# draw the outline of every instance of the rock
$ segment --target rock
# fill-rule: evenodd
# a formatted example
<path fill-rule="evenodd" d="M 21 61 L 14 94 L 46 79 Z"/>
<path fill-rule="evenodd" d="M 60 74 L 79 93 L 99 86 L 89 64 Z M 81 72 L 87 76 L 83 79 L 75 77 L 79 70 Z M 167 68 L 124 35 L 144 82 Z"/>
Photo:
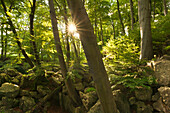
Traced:
<path fill-rule="evenodd" d="M 103 109 L 99 100 L 98 100 L 96 104 L 92 107 L 90 109 L 87 113 L 104 113 Z"/>
<path fill-rule="evenodd" d="M 75 107 L 74 107 L 72 102 L 69 96 L 63 94 L 62 96 L 63 98 L 62 104 L 65 110 L 69 112 L 70 113 L 75 113 Z"/>
<path fill-rule="evenodd" d="M 152 96 L 152 101 L 157 101 L 160 97 L 160 95 L 158 91 L 157 93 L 154 93 L 156 94 Z"/>
<path fill-rule="evenodd" d="M 84 85 L 80 82 L 81 83 L 74 84 L 76 89 L 79 91 L 83 91 L 84 89 Z"/>
<path fill-rule="evenodd" d="M 136 101 L 137 109 L 137 113 L 152 113 L 153 109 L 150 105 L 145 105 L 145 103 L 140 101 L 138 101 L 137 103 Z"/>
<path fill-rule="evenodd" d="M 10 81 L 13 83 L 19 85 L 20 83 L 20 81 L 15 77 Z"/>
<path fill-rule="evenodd" d="M 130 97 L 132 98 L 129 98 L 130 105 L 132 105 L 136 103 L 136 98 L 134 97 Z"/>
<path fill-rule="evenodd" d="M 0 85 L 6 82 L 9 82 L 12 78 L 8 75 L 5 73 L 0 73 Z"/>
<path fill-rule="evenodd" d="M 137 90 L 135 90 L 135 96 L 138 100 L 147 101 L 151 100 L 152 90 L 152 88 L 146 89 L 148 88 L 141 88 Z"/>
<path fill-rule="evenodd" d="M 124 95 L 120 90 L 116 90 L 112 92 L 116 103 L 118 109 L 120 113 L 131 113 L 130 110 L 130 105 L 126 96 L 127 95 Z"/>
<path fill-rule="evenodd" d="M 34 99 L 31 97 L 23 96 L 20 100 L 19 108 L 23 110 L 25 112 L 29 110 L 36 104 Z"/>
<path fill-rule="evenodd" d="M 165 112 L 166 113 L 166 108 L 163 106 L 165 106 L 163 102 L 162 101 L 162 97 L 160 97 L 158 101 L 154 103 L 153 104 L 153 108 L 156 110 L 160 112 Z"/>
<path fill-rule="evenodd" d="M 20 88 L 18 85 L 10 83 L 6 83 L 2 84 L 2 86 L 0 88 L 0 96 L 13 97 L 14 99 L 17 95 L 18 96 Z"/>
<path fill-rule="evenodd" d="M 159 85 L 163 86 L 167 86 L 170 85 L 170 60 L 167 60 L 163 59 L 161 60 L 160 60 L 156 62 L 155 63 L 154 68 L 155 66 L 155 73 L 154 74 L 157 80 Z"/>
<path fill-rule="evenodd" d="M 82 100 L 83 104 L 88 111 L 96 102 L 98 98 L 97 93 L 94 91 L 90 92 L 89 92 L 85 94 L 86 93 L 80 92 L 80 96 Z"/>
<path fill-rule="evenodd" d="M 39 85 L 37 87 L 38 94 L 39 93 L 43 96 L 44 96 L 50 93 L 51 92 L 49 88 L 45 86 Z"/>
<path fill-rule="evenodd" d="M 2 97 L 2 105 L 8 107 L 6 108 L 10 108 L 15 107 L 19 105 L 19 100 L 18 100 L 14 98 Z"/>
<path fill-rule="evenodd" d="M 160 87 L 158 90 L 160 94 L 163 99 L 163 101 L 166 105 L 170 107 L 170 87 Z"/>
<path fill-rule="evenodd" d="M 15 69 L 6 69 L 5 71 L 7 75 L 11 76 L 12 77 L 16 77 L 17 75 L 21 75 L 21 73 L 20 73 Z"/>

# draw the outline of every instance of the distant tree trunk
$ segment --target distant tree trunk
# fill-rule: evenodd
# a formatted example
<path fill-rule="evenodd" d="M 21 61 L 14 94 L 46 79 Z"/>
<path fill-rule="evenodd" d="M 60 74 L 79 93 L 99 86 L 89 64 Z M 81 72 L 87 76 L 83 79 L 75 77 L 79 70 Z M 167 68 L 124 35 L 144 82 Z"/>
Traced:
<path fill-rule="evenodd" d="M 156 1 L 154 0 L 153 11 L 153 20 L 155 20 L 155 7 Z"/>
<path fill-rule="evenodd" d="M 153 58 L 153 48 L 152 44 L 151 29 L 151 24 L 150 19 L 151 21 L 150 9 L 149 4 L 149 0 L 139 0 L 138 3 L 138 8 L 139 20 L 140 26 L 141 42 L 141 48 L 140 59 L 145 59 L 149 60 Z"/>
<path fill-rule="evenodd" d="M 166 2 L 166 0 L 163 0 L 164 12 L 165 17 L 168 13 Z"/>
<path fill-rule="evenodd" d="M 101 104 L 105 113 L 117 113 L 117 109 L 116 106 L 111 89 L 111 88 L 106 71 L 102 60 L 102 56 L 100 52 L 97 44 L 96 37 L 94 34 L 94 31 L 89 19 L 86 11 L 84 6 L 83 5 L 82 0 L 67 0 L 72 16 L 76 25 L 77 25 L 78 22 L 77 30 L 80 35 L 80 39 L 82 43 L 86 57 L 88 62 L 89 68 L 93 78 Z"/>
<path fill-rule="evenodd" d="M 58 29 L 57 25 L 58 23 L 56 18 L 56 14 L 55 12 L 53 0 L 49 0 L 50 14 L 52 25 L 54 38 L 56 47 L 58 54 L 59 61 L 61 68 L 62 74 L 65 78 L 65 84 L 67 88 L 69 95 L 76 105 L 80 106 L 81 105 L 82 105 L 81 99 L 80 99 L 79 95 L 78 95 L 70 77 L 67 76 L 67 70 L 66 65 L 65 63 L 63 54 L 60 41 Z"/>
<path fill-rule="evenodd" d="M 35 40 L 34 31 L 34 27 L 33 22 L 34 24 L 34 17 L 36 5 L 36 0 L 33 0 L 33 4 L 31 8 L 30 19 L 30 36 L 33 49 L 34 55 L 36 59 L 36 62 L 37 66 L 40 66 L 40 62 L 39 53 L 37 51 L 37 46 Z"/>
<path fill-rule="evenodd" d="M 134 27 L 134 21 L 135 23 L 134 16 L 133 5 L 133 1 L 131 0 L 129 0 L 130 4 L 131 16 L 131 27 L 132 31 Z"/>
<path fill-rule="evenodd" d="M 2 5 L 4 9 L 4 11 L 6 15 L 9 22 L 8 22 L 10 26 L 12 31 L 14 34 L 16 40 L 16 44 L 17 43 L 19 48 L 26 60 L 32 69 L 34 66 L 34 65 L 30 58 L 28 56 L 24 49 L 23 49 L 20 41 L 19 40 L 18 35 L 14 26 L 9 15 L 7 14 L 7 10 L 5 4 L 3 0 L 1 0 Z"/>
<path fill-rule="evenodd" d="M 119 18 L 122 28 L 122 34 L 125 35 L 125 31 L 124 26 L 121 15 L 119 7 L 119 1 L 117 0 L 117 8 L 119 16 Z"/>
<path fill-rule="evenodd" d="M 103 30 L 102 21 L 100 17 L 100 33 L 102 44 L 103 45 L 104 45 L 103 32 Z"/>
<path fill-rule="evenodd" d="M 64 10 L 65 16 L 64 16 L 66 28 L 66 44 L 67 50 L 66 48 L 67 52 L 66 54 L 67 58 L 67 66 L 69 66 L 70 58 L 70 46 L 69 41 L 68 30 L 68 26 L 67 28 L 68 24 L 68 19 L 66 15 L 67 15 L 66 2 L 66 0 L 64 0 Z"/>
<path fill-rule="evenodd" d="M 5 59 L 4 58 L 4 34 L 3 36 L 4 29 L 4 25 L 1 25 L 1 60 Z"/>
<path fill-rule="evenodd" d="M 113 19 L 112 21 L 112 25 L 114 36 L 114 40 L 116 38 L 115 29 Z"/>
<path fill-rule="evenodd" d="M 6 28 L 6 33 L 5 44 L 5 48 L 4 57 L 6 58 L 7 53 L 7 49 L 8 39 L 7 41 L 8 37 L 8 24 Z"/>

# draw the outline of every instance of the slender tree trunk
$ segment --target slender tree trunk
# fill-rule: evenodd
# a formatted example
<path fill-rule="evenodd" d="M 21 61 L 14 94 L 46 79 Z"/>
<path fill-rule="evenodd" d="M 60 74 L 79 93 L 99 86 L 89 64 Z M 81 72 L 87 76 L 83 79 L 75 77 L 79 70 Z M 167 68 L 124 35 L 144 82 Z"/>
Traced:
<path fill-rule="evenodd" d="M 105 113 L 117 113 L 117 109 L 116 106 L 111 89 L 111 88 L 106 71 L 102 60 L 102 56 L 100 52 L 97 44 L 96 37 L 94 34 L 94 31 L 89 19 L 86 11 L 84 6 L 83 5 L 82 0 L 67 0 L 72 16 L 76 25 L 78 33 L 80 34 L 80 39 L 82 43 L 86 57 L 88 62 L 89 68 L 93 78 L 101 104 Z"/>
<path fill-rule="evenodd" d="M 124 26 L 121 15 L 119 7 L 119 1 L 117 0 L 117 8 L 119 16 L 119 18 L 122 28 L 122 34 L 125 35 L 125 31 Z"/>
<path fill-rule="evenodd" d="M 113 20 L 112 21 L 112 25 L 114 36 L 114 40 L 116 37 L 115 34 L 116 36 L 115 32 L 115 28 Z"/>
<path fill-rule="evenodd" d="M 155 7 L 156 1 L 154 0 L 153 13 L 153 20 L 155 20 Z"/>
<path fill-rule="evenodd" d="M 165 17 L 168 13 L 166 2 L 166 0 L 163 0 L 164 12 Z"/>
<path fill-rule="evenodd" d="M 8 22 L 10 26 L 12 31 L 14 34 L 16 40 L 16 44 L 17 43 L 19 48 L 26 60 L 32 69 L 34 66 L 34 65 L 30 58 L 28 56 L 24 49 L 23 49 L 20 41 L 19 40 L 18 35 L 14 26 L 11 20 L 11 19 L 7 13 L 7 10 L 5 4 L 3 0 L 1 0 L 2 5 L 4 9 L 4 11 L 6 15 L 9 22 Z"/>
<path fill-rule="evenodd" d="M 4 25 L 1 25 L 1 60 L 5 59 L 4 58 L 4 34 L 3 36 L 4 29 Z"/>
<path fill-rule="evenodd" d="M 65 84 L 67 88 L 69 95 L 76 105 L 78 106 L 82 105 L 81 99 L 80 99 L 79 95 L 78 95 L 70 77 L 67 76 L 67 70 L 66 65 L 65 63 L 63 54 L 60 41 L 58 29 L 57 25 L 58 23 L 57 24 L 56 14 L 55 12 L 53 0 L 49 0 L 50 14 L 52 25 L 54 38 L 56 46 L 57 52 L 60 54 L 58 55 L 59 61 L 61 68 L 62 73 L 65 78 Z"/>
<path fill-rule="evenodd" d="M 100 33 L 101 37 L 102 45 L 104 45 L 103 32 L 103 30 L 102 21 L 100 17 Z"/>
<path fill-rule="evenodd" d="M 6 31 L 5 44 L 5 49 L 4 56 L 6 59 L 7 50 L 7 46 L 8 42 L 7 38 L 8 40 L 8 26 L 7 24 Z"/>
<path fill-rule="evenodd" d="M 134 27 L 134 16 L 133 5 L 133 1 L 131 0 L 129 0 L 130 4 L 131 16 L 131 27 L 132 31 Z"/>
<path fill-rule="evenodd" d="M 151 29 L 151 21 L 150 23 L 151 18 L 150 13 L 149 0 L 139 0 L 138 3 L 138 8 L 139 20 L 140 26 L 141 42 L 141 48 L 140 59 L 145 59 L 149 60 L 153 58 L 153 48 L 152 44 Z"/>
<path fill-rule="evenodd" d="M 37 66 L 40 66 L 40 62 L 39 53 L 37 51 L 37 46 L 35 41 L 34 28 L 34 19 L 36 4 L 36 0 L 33 0 L 33 4 L 31 8 L 30 21 L 30 35 L 31 41 L 33 48 L 34 55 L 36 59 L 36 62 Z"/>
<path fill-rule="evenodd" d="M 68 30 L 68 26 L 67 28 L 68 24 L 68 19 L 66 15 L 67 15 L 66 2 L 65 0 L 64 1 L 64 14 L 65 12 L 64 16 L 66 28 L 66 44 L 67 50 L 66 48 L 67 52 L 66 54 L 67 58 L 67 66 L 69 66 L 70 58 L 70 46 L 69 41 Z"/>

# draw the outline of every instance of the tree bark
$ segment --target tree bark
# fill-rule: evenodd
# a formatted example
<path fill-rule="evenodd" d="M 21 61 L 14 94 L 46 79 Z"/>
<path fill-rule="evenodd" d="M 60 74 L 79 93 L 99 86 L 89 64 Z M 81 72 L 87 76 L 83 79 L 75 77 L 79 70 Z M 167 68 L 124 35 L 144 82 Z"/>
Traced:
<path fill-rule="evenodd" d="M 86 11 L 84 6 L 83 5 L 82 0 L 67 0 L 69 8 L 71 12 L 73 20 L 74 21 L 77 28 L 77 30 L 80 35 L 80 39 L 82 43 L 84 50 L 88 63 L 91 75 L 92 75 L 97 91 L 101 104 L 105 113 L 117 113 L 117 110 L 115 102 L 113 98 L 113 94 L 112 93 L 111 88 L 106 71 L 102 60 L 102 56 L 100 52 L 97 44 L 96 37 L 94 34 L 94 31 L 89 19 Z"/>
<path fill-rule="evenodd" d="M 1 25 L 1 60 L 5 59 L 4 58 L 4 34 L 3 36 L 4 29 L 4 25 Z"/>
<path fill-rule="evenodd" d="M 37 66 L 40 66 L 40 62 L 39 53 L 37 51 L 37 46 L 35 42 L 34 29 L 34 17 L 36 5 L 36 0 L 33 0 L 33 4 L 31 8 L 30 19 L 30 36 L 33 49 L 34 55 L 36 59 L 36 62 Z"/>
<path fill-rule="evenodd" d="M 16 41 L 17 44 L 19 48 L 26 60 L 32 69 L 34 66 L 34 65 L 30 58 L 28 56 L 26 52 L 22 47 L 21 42 L 19 40 L 18 35 L 14 26 L 10 17 L 7 13 L 7 10 L 5 4 L 3 0 L 1 0 L 2 5 L 4 9 L 5 14 L 9 22 L 8 22 L 10 26 L 12 31 L 14 34 Z"/>
<path fill-rule="evenodd" d="M 8 37 L 8 32 L 7 28 L 8 30 L 8 26 L 7 24 L 6 31 L 5 44 L 5 49 L 4 56 L 6 59 L 7 52 L 8 40 L 7 41 Z"/>
<path fill-rule="evenodd" d="M 116 38 L 115 29 L 114 23 L 112 19 L 112 25 L 114 36 L 114 40 Z"/>
<path fill-rule="evenodd" d="M 150 23 L 151 19 L 149 5 L 149 0 L 139 0 L 138 3 L 138 8 L 139 20 L 140 26 L 141 42 L 141 48 L 140 59 L 145 59 L 149 60 L 153 58 L 153 48 L 152 44 L 151 29 L 151 21 Z"/>
<path fill-rule="evenodd" d="M 133 5 L 133 1 L 131 0 L 129 0 L 130 4 L 131 16 L 131 27 L 132 31 L 134 27 L 134 21 L 135 23 L 134 16 Z"/>
<path fill-rule="evenodd" d="M 119 7 L 119 1 L 117 0 L 117 8 L 119 16 L 119 18 L 122 28 L 122 34 L 125 35 L 125 31 L 124 26 L 121 15 Z"/>
<path fill-rule="evenodd" d="M 155 9 L 156 1 L 154 0 L 153 13 L 153 20 L 155 20 Z"/>
<path fill-rule="evenodd" d="M 166 2 L 166 0 L 163 0 L 164 12 L 165 17 L 168 13 Z"/>
<path fill-rule="evenodd" d="M 58 29 L 57 25 L 58 23 L 56 18 L 56 14 L 55 12 L 53 0 L 49 0 L 50 14 L 52 25 L 54 38 L 57 51 L 59 55 L 58 54 L 59 61 L 61 68 L 62 74 L 65 78 L 65 84 L 67 88 L 69 95 L 73 101 L 76 105 L 77 106 L 83 105 L 82 104 L 81 100 L 80 98 L 72 82 L 72 81 L 68 75 L 67 77 L 67 70 L 66 65 L 65 63 L 63 54 L 60 41 Z"/>

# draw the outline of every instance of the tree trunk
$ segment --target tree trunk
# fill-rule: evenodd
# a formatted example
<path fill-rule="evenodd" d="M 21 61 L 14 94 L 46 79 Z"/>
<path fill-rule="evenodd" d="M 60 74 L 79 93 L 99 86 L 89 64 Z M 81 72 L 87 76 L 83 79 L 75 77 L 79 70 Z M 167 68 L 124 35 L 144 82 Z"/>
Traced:
<path fill-rule="evenodd" d="M 101 37 L 102 45 L 104 45 L 103 32 L 103 30 L 102 21 L 100 17 L 100 33 Z"/>
<path fill-rule="evenodd" d="M 112 25 L 114 36 L 114 40 L 116 38 L 115 29 L 114 23 L 112 19 Z"/>
<path fill-rule="evenodd" d="M 122 34 L 125 35 L 125 31 L 124 26 L 121 15 L 119 7 L 119 1 L 117 0 L 117 8 L 119 16 L 119 18 L 122 28 Z"/>
<path fill-rule="evenodd" d="M 7 38 L 8 40 L 8 32 L 7 34 L 8 30 L 8 26 L 7 24 L 6 31 L 5 44 L 5 49 L 4 56 L 6 59 L 7 50 L 7 46 L 8 42 Z"/>
<path fill-rule="evenodd" d="M 134 16 L 133 5 L 133 1 L 131 0 L 129 0 L 130 4 L 131 17 L 131 27 L 132 31 L 134 27 Z"/>
<path fill-rule="evenodd" d="M 153 58 L 153 48 L 152 44 L 151 29 L 151 24 L 150 22 L 151 18 L 149 6 L 149 0 L 139 0 L 138 3 L 138 8 L 139 20 L 140 26 L 141 42 L 141 48 L 140 59 L 145 59 L 149 60 Z"/>
<path fill-rule="evenodd" d="M 17 43 L 19 48 L 26 60 L 32 69 L 34 66 L 34 65 L 31 60 L 28 56 L 24 49 L 23 49 L 20 41 L 19 40 L 18 35 L 14 26 L 9 15 L 7 14 L 7 10 L 5 4 L 3 0 L 1 0 L 2 5 L 4 9 L 4 11 L 6 15 L 9 22 L 8 22 L 10 26 L 12 31 L 14 34 L 16 40 L 16 44 Z"/>
<path fill-rule="evenodd" d="M 75 104 L 78 106 L 82 105 L 81 99 L 80 99 L 79 95 L 78 95 L 70 77 L 67 76 L 67 70 L 66 65 L 65 63 L 63 54 L 60 41 L 58 29 L 57 25 L 58 23 L 56 18 L 56 14 L 55 12 L 53 0 L 49 0 L 50 14 L 52 25 L 54 38 L 56 46 L 56 47 L 58 54 L 59 61 L 61 68 L 62 74 L 65 78 L 65 84 L 67 88 L 69 95 Z"/>
<path fill-rule="evenodd" d="M 155 7 L 156 1 L 154 0 L 153 13 L 153 20 L 155 20 Z"/>
<path fill-rule="evenodd" d="M 66 5 L 66 1 L 64 0 L 64 14 L 65 12 L 64 16 L 66 28 L 66 44 L 67 50 L 66 48 L 67 52 L 66 54 L 67 58 L 67 65 L 69 68 L 70 56 L 70 48 L 69 41 L 68 30 L 68 26 L 67 28 L 68 24 L 67 12 Z"/>
<path fill-rule="evenodd" d="M 4 58 L 4 34 L 3 36 L 4 29 L 4 25 L 1 25 L 1 60 L 5 59 Z"/>
<path fill-rule="evenodd" d="M 40 66 L 40 62 L 39 53 L 37 51 L 37 46 L 35 42 L 34 29 L 34 24 L 33 26 L 34 21 L 35 7 L 36 9 L 35 3 L 36 5 L 36 0 L 33 0 L 33 4 L 31 8 L 30 21 L 30 36 L 33 49 L 34 55 L 36 59 L 36 62 L 37 66 Z"/>
<path fill-rule="evenodd" d="M 163 0 L 164 12 L 165 17 L 168 13 L 166 2 L 166 0 Z"/>
<path fill-rule="evenodd" d="M 102 60 L 102 56 L 100 52 L 97 44 L 96 37 L 94 34 L 94 31 L 89 19 L 86 11 L 84 6 L 83 5 L 82 0 L 67 0 L 72 16 L 73 20 L 74 21 L 77 28 L 77 30 L 80 35 L 80 39 L 82 43 L 84 50 L 88 63 L 90 71 L 91 74 L 95 83 L 96 89 L 102 106 L 105 113 L 117 113 L 117 110 L 115 102 L 113 98 L 113 94 L 112 93 L 111 88 L 106 71 Z"/>

